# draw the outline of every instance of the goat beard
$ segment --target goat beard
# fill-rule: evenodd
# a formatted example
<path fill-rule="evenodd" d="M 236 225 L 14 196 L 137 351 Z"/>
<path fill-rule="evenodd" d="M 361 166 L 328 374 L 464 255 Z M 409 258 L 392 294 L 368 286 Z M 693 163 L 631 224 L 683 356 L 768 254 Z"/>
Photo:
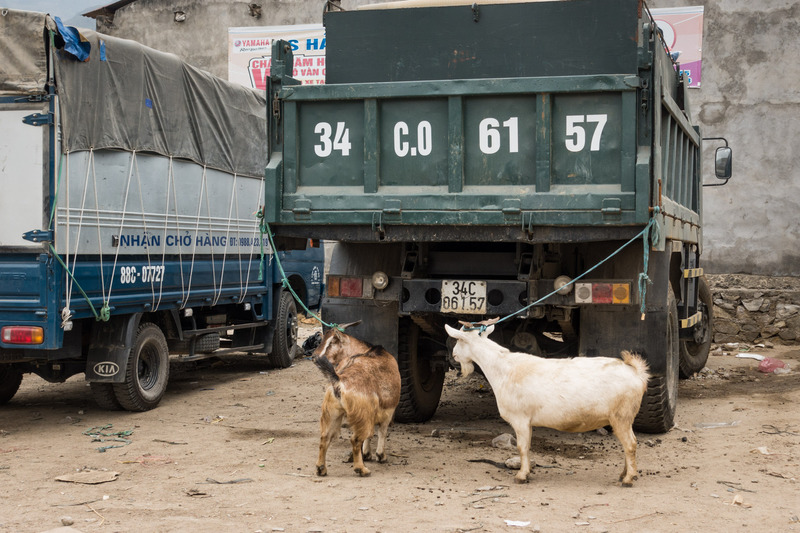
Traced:
<path fill-rule="evenodd" d="M 474 370 L 474 366 L 472 362 L 468 362 L 464 361 L 466 362 L 460 362 L 461 370 L 461 374 L 462 378 L 465 378 L 472 374 Z"/>

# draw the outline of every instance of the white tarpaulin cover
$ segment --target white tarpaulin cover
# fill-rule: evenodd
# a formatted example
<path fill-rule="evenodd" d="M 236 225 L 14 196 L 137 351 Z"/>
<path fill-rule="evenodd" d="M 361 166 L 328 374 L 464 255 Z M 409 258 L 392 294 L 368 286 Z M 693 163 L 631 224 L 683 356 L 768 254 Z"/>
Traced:
<path fill-rule="evenodd" d="M 64 150 L 70 152 L 93 149 L 117 149 L 155 153 L 190 160 L 202 165 L 232 173 L 251 176 L 263 176 L 266 160 L 266 103 L 264 93 L 225 81 L 184 62 L 175 55 L 154 50 L 133 41 L 108 36 L 88 30 L 58 27 L 44 14 L 1 9 L 7 14 L 0 17 L 0 48 L 12 51 L 13 60 L 0 63 L 1 90 L 27 94 L 43 94 L 47 70 L 46 53 L 49 36 L 46 27 L 53 27 L 56 50 L 54 54 L 56 91 L 59 98 Z M 88 56 L 81 61 L 66 49 L 88 50 Z"/>

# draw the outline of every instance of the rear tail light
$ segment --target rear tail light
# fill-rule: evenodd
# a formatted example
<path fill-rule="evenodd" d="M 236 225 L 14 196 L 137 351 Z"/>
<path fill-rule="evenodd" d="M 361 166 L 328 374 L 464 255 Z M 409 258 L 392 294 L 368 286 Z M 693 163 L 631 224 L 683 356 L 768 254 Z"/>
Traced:
<path fill-rule="evenodd" d="M 37 345 L 44 343 L 44 333 L 42 327 L 30 326 L 5 326 L 0 331 L 0 338 L 4 343 L 9 344 Z"/>
<path fill-rule="evenodd" d="M 630 283 L 589 282 L 575 283 L 575 303 L 582 304 L 631 304 L 631 294 Z"/>
<path fill-rule="evenodd" d="M 592 302 L 599 304 L 608 304 L 612 303 L 612 285 L 608 283 L 593 283 L 592 286 Z"/>
<path fill-rule="evenodd" d="M 360 278 L 342 278 L 340 282 L 340 295 L 344 297 L 361 297 L 363 293 L 363 280 Z"/>
<path fill-rule="evenodd" d="M 329 276 L 327 284 L 327 293 L 329 297 L 352 297 L 359 298 L 364 295 L 363 289 L 364 281 L 361 277 L 353 277 Z"/>
<path fill-rule="evenodd" d="M 613 283 L 612 286 L 612 303 L 617 304 L 627 304 L 631 303 L 630 294 L 630 288 L 629 284 L 625 283 Z"/>
<path fill-rule="evenodd" d="M 336 297 L 340 296 L 340 277 L 336 276 L 329 276 L 326 285 L 327 289 L 327 293 L 329 297 Z"/>

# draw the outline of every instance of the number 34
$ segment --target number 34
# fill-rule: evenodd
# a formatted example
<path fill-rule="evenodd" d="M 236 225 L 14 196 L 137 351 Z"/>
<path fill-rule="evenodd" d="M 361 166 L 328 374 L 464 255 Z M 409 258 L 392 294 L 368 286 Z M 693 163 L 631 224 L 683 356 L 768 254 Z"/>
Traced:
<path fill-rule="evenodd" d="M 567 149 L 572 152 L 577 152 L 581 151 L 585 148 L 586 140 L 586 131 L 582 124 L 587 123 L 592 123 L 597 124 L 591 138 L 590 151 L 599 151 L 602 133 L 607 120 L 607 114 L 592 114 L 590 115 L 566 115 L 566 137 L 565 144 Z"/>
<path fill-rule="evenodd" d="M 331 155 L 334 150 L 340 151 L 343 156 L 348 156 L 351 148 L 351 144 L 349 136 L 349 128 L 347 128 L 345 122 L 336 122 L 335 135 L 332 124 L 325 122 L 321 122 L 316 124 L 314 132 L 320 136 L 320 144 L 314 145 L 314 151 L 318 157 L 327 157 Z"/>

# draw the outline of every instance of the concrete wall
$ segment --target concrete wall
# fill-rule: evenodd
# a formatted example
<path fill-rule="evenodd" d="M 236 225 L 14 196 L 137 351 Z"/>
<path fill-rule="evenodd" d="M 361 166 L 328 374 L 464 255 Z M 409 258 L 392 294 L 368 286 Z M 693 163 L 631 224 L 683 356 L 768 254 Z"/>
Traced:
<path fill-rule="evenodd" d="M 648 3 L 652 8 L 705 5 L 702 88 L 689 91 L 692 108 L 705 136 L 724 136 L 734 148 L 734 176 L 727 186 L 704 188 L 704 243 L 703 265 L 709 272 L 758 274 L 772 276 L 800 276 L 800 226 L 797 222 L 800 193 L 800 152 L 793 151 L 800 143 L 800 31 L 800 3 L 795 0 L 652 0 Z M 707 148 L 704 169 L 707 181 L 714 181 L 711 155 Z"/>
<path fill-rule="evenodd" d="M 703 266 L 710 272 L 755 274 L 775 276 L 800 276 L 800 224 L 796 223 L 800 190 L 800 154 L 793 151 L 800 143 L 800 8 L 798 0 L 649 0 L 650 8 L 705 5 L 705 19 L 702 88 L 690 90 L 692 110 L 705 136 L 725 136 L 734 148 L 734 176 L 726 187 L 705 187 Z M 321 23 L 323 4 L 320 0 L 253 0 L 260 5 L 260 17 L 250 11 L 250 3 L 219 0 L 185 0 L 179 3 L 161 0 L 138 0 L 118 11 L 111 26 L 98 22 L 98 31 L 138 40 L 154 48 L 170 51 L 219 76 L 227 77 L 227 27 Z M 713 148 L 705 148 L 705 179 L 713 183 Z M 345 0 L 342 4 L 346 9 L 369 2 L 362 0 Z M 176 10 L 185 12 L 185 22 L 174 22 Z"/>
<path fill-rule="evenodd" d="M 325 2 L 320 0 L 255 0 L 248 2 L 225 0 L 181 0 L 176 2 L 160 0 L 137 0 L 117 11 L 112 19 L 100 18 L 97 22 L 97 31 L 111 35 L 135 40 L 156 49 L 173 53 L 194 65 L 222 78 L 228 78 L 228 27 L 237 27 L 288 25 L 322 23 L 322 15 Z M 359 5 L 372 3 L 365 0 L 343 0 L 342 7 L 351 9 Z M 182 21 L 176 21 L 176 12 L 183 12 Z"/>

